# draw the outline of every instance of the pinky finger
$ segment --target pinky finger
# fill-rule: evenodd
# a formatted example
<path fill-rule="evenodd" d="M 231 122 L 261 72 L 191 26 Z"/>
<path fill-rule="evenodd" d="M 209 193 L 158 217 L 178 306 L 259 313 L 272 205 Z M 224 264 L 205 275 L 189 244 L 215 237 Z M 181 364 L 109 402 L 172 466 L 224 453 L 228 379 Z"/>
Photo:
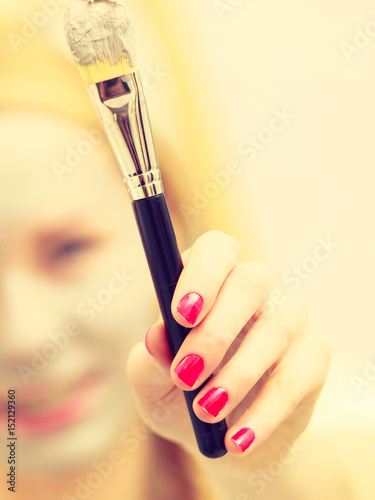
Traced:
<path fill-rule="evenodd" d="M 231 426 L 226 435 L 226 446 L 228 451 L 234 455 L 241 455 L 262 445 L 295 411 L 302 402 L 300 415 L 296 413 L 290 428 L 285 432 L 291 432 L 295 438 L 303 431 L 309 420 L 316 399 L 322 388 L 327 375 L 330 358 L 330 352 L 325 340 L 320 338 L 313 334 L 305 336 L 293 345 L 266 382 L 248 410 Z"/>

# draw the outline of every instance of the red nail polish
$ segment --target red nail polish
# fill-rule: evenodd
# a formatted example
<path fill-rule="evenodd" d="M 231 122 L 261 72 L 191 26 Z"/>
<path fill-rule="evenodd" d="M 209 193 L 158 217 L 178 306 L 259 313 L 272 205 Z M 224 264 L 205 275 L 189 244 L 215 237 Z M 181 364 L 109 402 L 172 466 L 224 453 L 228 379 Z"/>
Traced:
<path fill-rule="evenodd" d="M 212 388 L 198 401 L 198 405 L 210 415 L 216 417 L 228 402 L 228 394 L 226 390 L 222 388 Z"/>
<path fill-rule="evenodd" d="M 191 354 L 184 358 L 176 367 L 174 371 L 178 378 L 183 382 L 189 387 L 193 387 L 199 376 L 203 372 L 204 368 L 204 363 L 202 358 L 199 355 Z"/>
<path fill-rule="evenodd" d="M 245 452 L 255 440 L 255 434 L 252 429 L 248 428 L 244 428 L 239 431 L 231 438 L 233 442 L 237 445 L 241 452 Z"/>
<path fill-rule="evenodd" d="M 184 296 L 179 303 L 177 307 L 177 311 L 189 324 L 193 325 L 197 320 L 200 313 L 202 309 L 203 303 L 203 298 L 197 293 L 193 292 Z"/>

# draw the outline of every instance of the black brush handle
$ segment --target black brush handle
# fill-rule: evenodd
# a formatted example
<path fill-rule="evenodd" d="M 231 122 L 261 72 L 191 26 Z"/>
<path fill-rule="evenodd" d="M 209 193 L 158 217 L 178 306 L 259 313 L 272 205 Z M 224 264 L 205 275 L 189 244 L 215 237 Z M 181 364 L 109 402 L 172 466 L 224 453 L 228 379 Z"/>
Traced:
<path fill-rule="evenodd" d="M 183 268 L 182 262 L 164 193 L 150 198 L 133 201 L 133 208 L 146 255 L 167 334 L 172 355 L 175 356 L 191 329 L 186 328 L 177 323 L 172 315 L 171 304 L 177 282 Z M 205 423 L 196 416 L 192 408 L 192 404 L 195 397 L 208 380 L 199 388 L 193 391 L 184 391 L 185 397 L 199 448 L 202 454 L 210 458 L 219 458 L 227 453 L 224 443 L 224 439 L 227 429 L 226 420 L 213 424 Z"/>

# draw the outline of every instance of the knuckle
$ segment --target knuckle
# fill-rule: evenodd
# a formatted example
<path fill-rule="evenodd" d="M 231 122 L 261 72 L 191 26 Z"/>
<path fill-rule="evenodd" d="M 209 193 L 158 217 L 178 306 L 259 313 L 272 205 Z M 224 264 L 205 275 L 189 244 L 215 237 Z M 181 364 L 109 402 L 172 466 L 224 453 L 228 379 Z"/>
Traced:
<path fill-rule="evenodd" d="M 203 330 L 202 335 L 202 340 L 204 344 L 211 345 L 216 350 L 223 351 L 223 352 L 227 350 L 231 344 L 233 340 L 229 333 L 225 331 L 221 325 L 212 323 L 208 327 Z"/>
<path fill-rule="evenodd" d="M 316 345 L 316 358 L 319 363 L 321 375 L 321 385 L 323 385 L 327 377 L 332 357 L 332 350 L 330 345 L 328 341 L 323 336 L 314 334 L 314 337 Z"/>
<path fill-rule="evenodd" d="M 193 282 L 198 284 L 203 289 L 209 289 L 215 281 L 216 277 L 211 268 L 207 266 L 205 262 L 197 261 L 190 265 L 187 269 L 189 273 L 189 279 Z"/>
<path fill-rule="evenodd" d="M 306 304 L 300 297 L 291 295 L 287 297 L 286 301 L 283 307 L 276 311 L 272 320 L 286 337 L 288 341 L 291 341 L 296 335 L 304 333 L 307 327 L 309 319 L 308 309 Z"/>
<path fill-rule="evenodd" d="M 300 297 L 296 295 L 292 295 L 287 298 L 287 305 L 289 306 L 297 321 L 298 326 L 305 329 L 309 321 L 309 313 L 307 305 L 305 301 Z"/>
<path fill-rule="evenodd" d="M 275 424 L 272 418 L 272 416 L 268 415 L 264 415 L 262 419 L 262 433 L 264 441 L 267 441 L 272 435 L 276 430 Z"/>
<path fill-rule="evenodd" d="M 260 263 L 256 262 L 241 262 L 236 266 L 232 272 L 237 280 L 237 285 L 240 287 L 251 296 L 255 295 L 260 300 L 265 299 L 268 295 L 272 286 L 273 279 L 271 273 L 267 267 Z"/>
<path fill-rule="evenodd" d="M 297 385 L 295 381 L 291 380 L 291 378 L 284 375 L 281 375 L 275 379 L 275 383 L 276 389 L 286 402 L 287 406 L 291 409 L 296 408 L 303 398 L 302 388 Z"/>

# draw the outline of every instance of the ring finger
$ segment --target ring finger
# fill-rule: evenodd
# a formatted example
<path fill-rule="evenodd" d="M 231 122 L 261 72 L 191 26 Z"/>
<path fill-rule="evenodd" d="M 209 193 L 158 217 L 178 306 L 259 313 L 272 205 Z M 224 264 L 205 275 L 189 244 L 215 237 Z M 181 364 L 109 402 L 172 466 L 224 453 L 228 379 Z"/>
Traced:
<path fill-rule="evenodd" d="M 222 420 L 237 406 L 265 373 L 269 369 L 284 356 L 294 337 L 306 328 L 307 318 L 299 313 L 299 302 L 291 297 L 269 317 L 260 316 L 242 342 L 234 355 L 222 369 L 213 377 L 196 397 L 194 403 L 194 409 L 197 415 L 201 420 L 212 423 Z"/>

